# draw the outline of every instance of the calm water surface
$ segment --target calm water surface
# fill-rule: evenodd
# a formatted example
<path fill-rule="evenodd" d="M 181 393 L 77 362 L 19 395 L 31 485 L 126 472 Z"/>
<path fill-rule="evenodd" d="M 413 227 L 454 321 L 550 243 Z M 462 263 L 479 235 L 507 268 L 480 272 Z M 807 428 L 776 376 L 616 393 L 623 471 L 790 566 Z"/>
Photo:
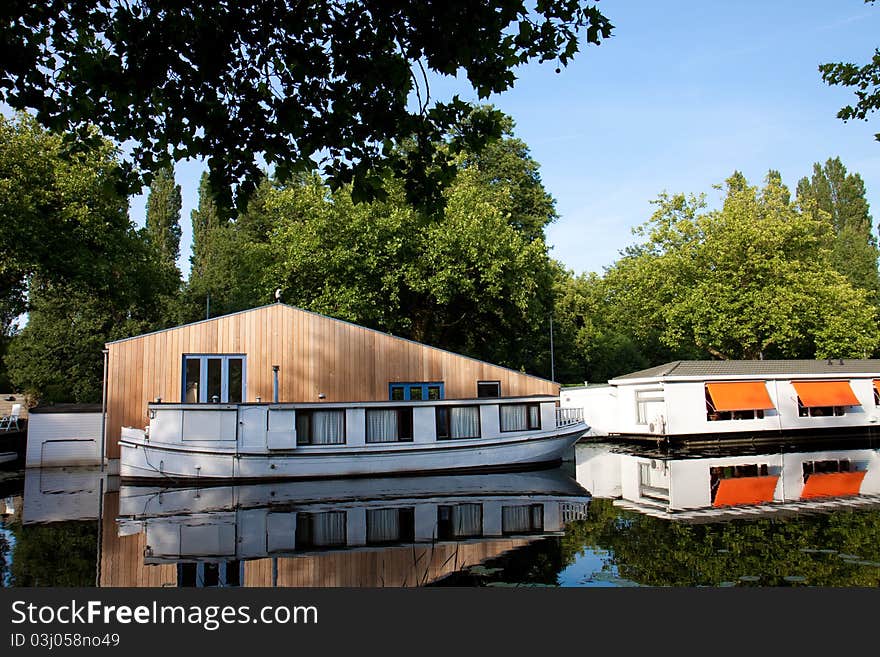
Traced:
<path fill-rule="evenodd" d="M 582 442 L 562 468 L 518 473 L 271 483 L 197 488 L 131 486 L 93 470 L 71 468 L 0 473 L 0 582 L 4 586 L 549 586 L 582 587 L 661 586 L 878 586 L 880 582 L 880 445 L 849 441 L 845 444 L 674 452 Z"/>

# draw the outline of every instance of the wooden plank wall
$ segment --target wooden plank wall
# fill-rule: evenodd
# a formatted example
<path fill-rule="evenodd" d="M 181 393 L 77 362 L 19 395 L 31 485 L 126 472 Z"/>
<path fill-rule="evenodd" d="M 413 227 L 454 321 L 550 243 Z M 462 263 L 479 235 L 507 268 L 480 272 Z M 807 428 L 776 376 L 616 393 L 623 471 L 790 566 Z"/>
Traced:
<path fill-rule="evenodd" d="M 278 558 L 277 586 L 286 587 L 413 587 L 432 583 L 450 574 L 481 563 L 528 544 L 531 539 L 490 539 L 471 543 L 403 546 L 374 550 L 337 551 L 320 554 Z M 272 558 L 266 558 L 245 562 L 244 585 L 250 587 L 272 587 Z"/>
<path fill-rule="evenodd" d="M 144 563 L 144 551 L 146 547 L 146 534 L 143 532 L 119 537 L 116 520 L 119 504 L 119 492 L 105 494 L 102 524 L 100 572 L 99 581 L 101 587 L 160 587 L 177 585 L 177 568 L 175 564 L 156 564 L 148 565 Z"/>
<path fill-rule="evenodd" d="M 273 390 L 272 365 L 279 364 L 279 400 L 286 402 L 317 402 L 319 393 L 326 395 L 326 402 L 387 400 L 389 382 L 443 381 L 446 399 L 475 397 L 477 380 L 501 380 L 502 396 L 559 394 L 559 384 L 507 369 L 281 304 L 276 304 L 109 344 L 107 458 L 119 458 L 118 440 L 121 426 L 145 427 L 148 422 L 146 404 L 160 396 L 165 402 L 181 402 L 183 354 L 246 354 L 246 401 L 272 401 Z"/>

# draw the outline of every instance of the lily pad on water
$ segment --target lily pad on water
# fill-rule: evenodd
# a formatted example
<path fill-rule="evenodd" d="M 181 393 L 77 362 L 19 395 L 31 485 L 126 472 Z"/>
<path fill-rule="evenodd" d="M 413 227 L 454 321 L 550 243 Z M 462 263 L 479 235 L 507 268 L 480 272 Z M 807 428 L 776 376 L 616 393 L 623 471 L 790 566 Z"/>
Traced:
<path fill-rule="evenodd" d="M 843 553 L 838 553 L 838 557 L 844 560 L 860 560 L 860 557 L 856 555 L 847 554 Z"/>
<path fill-rule="evenodd" d="M 468 572 L 473 575 L 483 575 L 487 576 L 499 573 L 503 571 L 503 568 L 487 568 L 481 565 L 477 565 L 468 569 Z"/>
<path fill-rule="evenodd" d="M 756 582 L 761 580 L 760 576 L 750 575 L 746 575 L 739 577 L 739 580 L 745 582 Z"/>
<path fill-rule="evenodd" d="M 725 581 L 718 584 L 718 587 L 726 587 L 724 588 L 730 587 L 734 587 L 736 586 L 736 582 L 730 581 Z"/>
<path fill-rule="evenodd" d="M 788 576 L 784 576 L 783 579 L 784 581 L 792 583 L 801 583 L 806 582 L 806 577 L 797 575 L 790 575 Z"/>

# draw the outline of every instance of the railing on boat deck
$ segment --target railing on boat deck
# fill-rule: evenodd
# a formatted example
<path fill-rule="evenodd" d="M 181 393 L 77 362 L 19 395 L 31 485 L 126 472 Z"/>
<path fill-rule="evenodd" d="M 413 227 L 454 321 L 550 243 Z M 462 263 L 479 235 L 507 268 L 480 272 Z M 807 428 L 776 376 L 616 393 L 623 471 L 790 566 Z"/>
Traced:
<path fill-rule="evenodd" d="M 556 427 L 559 428 L 575 425 L 584 421 L 583 414 L 583 408 L 556 408 Z"/>

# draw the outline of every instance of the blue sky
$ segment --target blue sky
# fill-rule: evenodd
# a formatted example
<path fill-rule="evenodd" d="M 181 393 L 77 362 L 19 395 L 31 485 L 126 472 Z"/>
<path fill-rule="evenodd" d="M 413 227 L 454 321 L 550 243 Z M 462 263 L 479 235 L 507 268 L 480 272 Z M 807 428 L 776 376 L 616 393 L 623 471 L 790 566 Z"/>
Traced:
<path fill-rule="evenodd" d="M 556 200 L 560 217 L 546 232 L 552 255 L 577 273 L 604 271 L 633 240 L 631 229 L 651 217 L 652 201 L 661 191 L 706 193 L 711 203 L 720 197 L 714 186 L 737 169 L 756 185 L 771 168 L 779 170 L 790 188 L 811 171 L 813 163 L 838 155 L 850 171 L 862 174 L 876 225 L 880 224 L 880 144 L 872 136 L 880 130 L 880 114 L 865 122 L 845 123 L 835 117 L 840 107 L 854 101 L 850 91 L 822 83 L 817 65 L 831 61 L 867 62 L 880 42 L 880 8 L 857 0 L 740 0 L 731 3 L 718 0 L 602 0 L 597 4 L 616 26 L 612 37 L 600 46 L 584 48 L 567 68 L 557 75 L 551 63 L 520 68 L 515 88 L 488 100 L 515 119 L 517 136 L 526 142 L 540 165 L 544 185 Z M 191 240 L 190 212 L 197 203 L 197 187 L 203 164 L 194 161 L 178 163 L 175 173 L 183 193 L 181 268 L 187 274 Z M 458 92 L 465 100 L 480 101 L 461 81 L 436 79 L 431 84 L 432 97 L 443 98 Z M 132 198 L 131 217 L 142 225 L 146 196 Z"/>

